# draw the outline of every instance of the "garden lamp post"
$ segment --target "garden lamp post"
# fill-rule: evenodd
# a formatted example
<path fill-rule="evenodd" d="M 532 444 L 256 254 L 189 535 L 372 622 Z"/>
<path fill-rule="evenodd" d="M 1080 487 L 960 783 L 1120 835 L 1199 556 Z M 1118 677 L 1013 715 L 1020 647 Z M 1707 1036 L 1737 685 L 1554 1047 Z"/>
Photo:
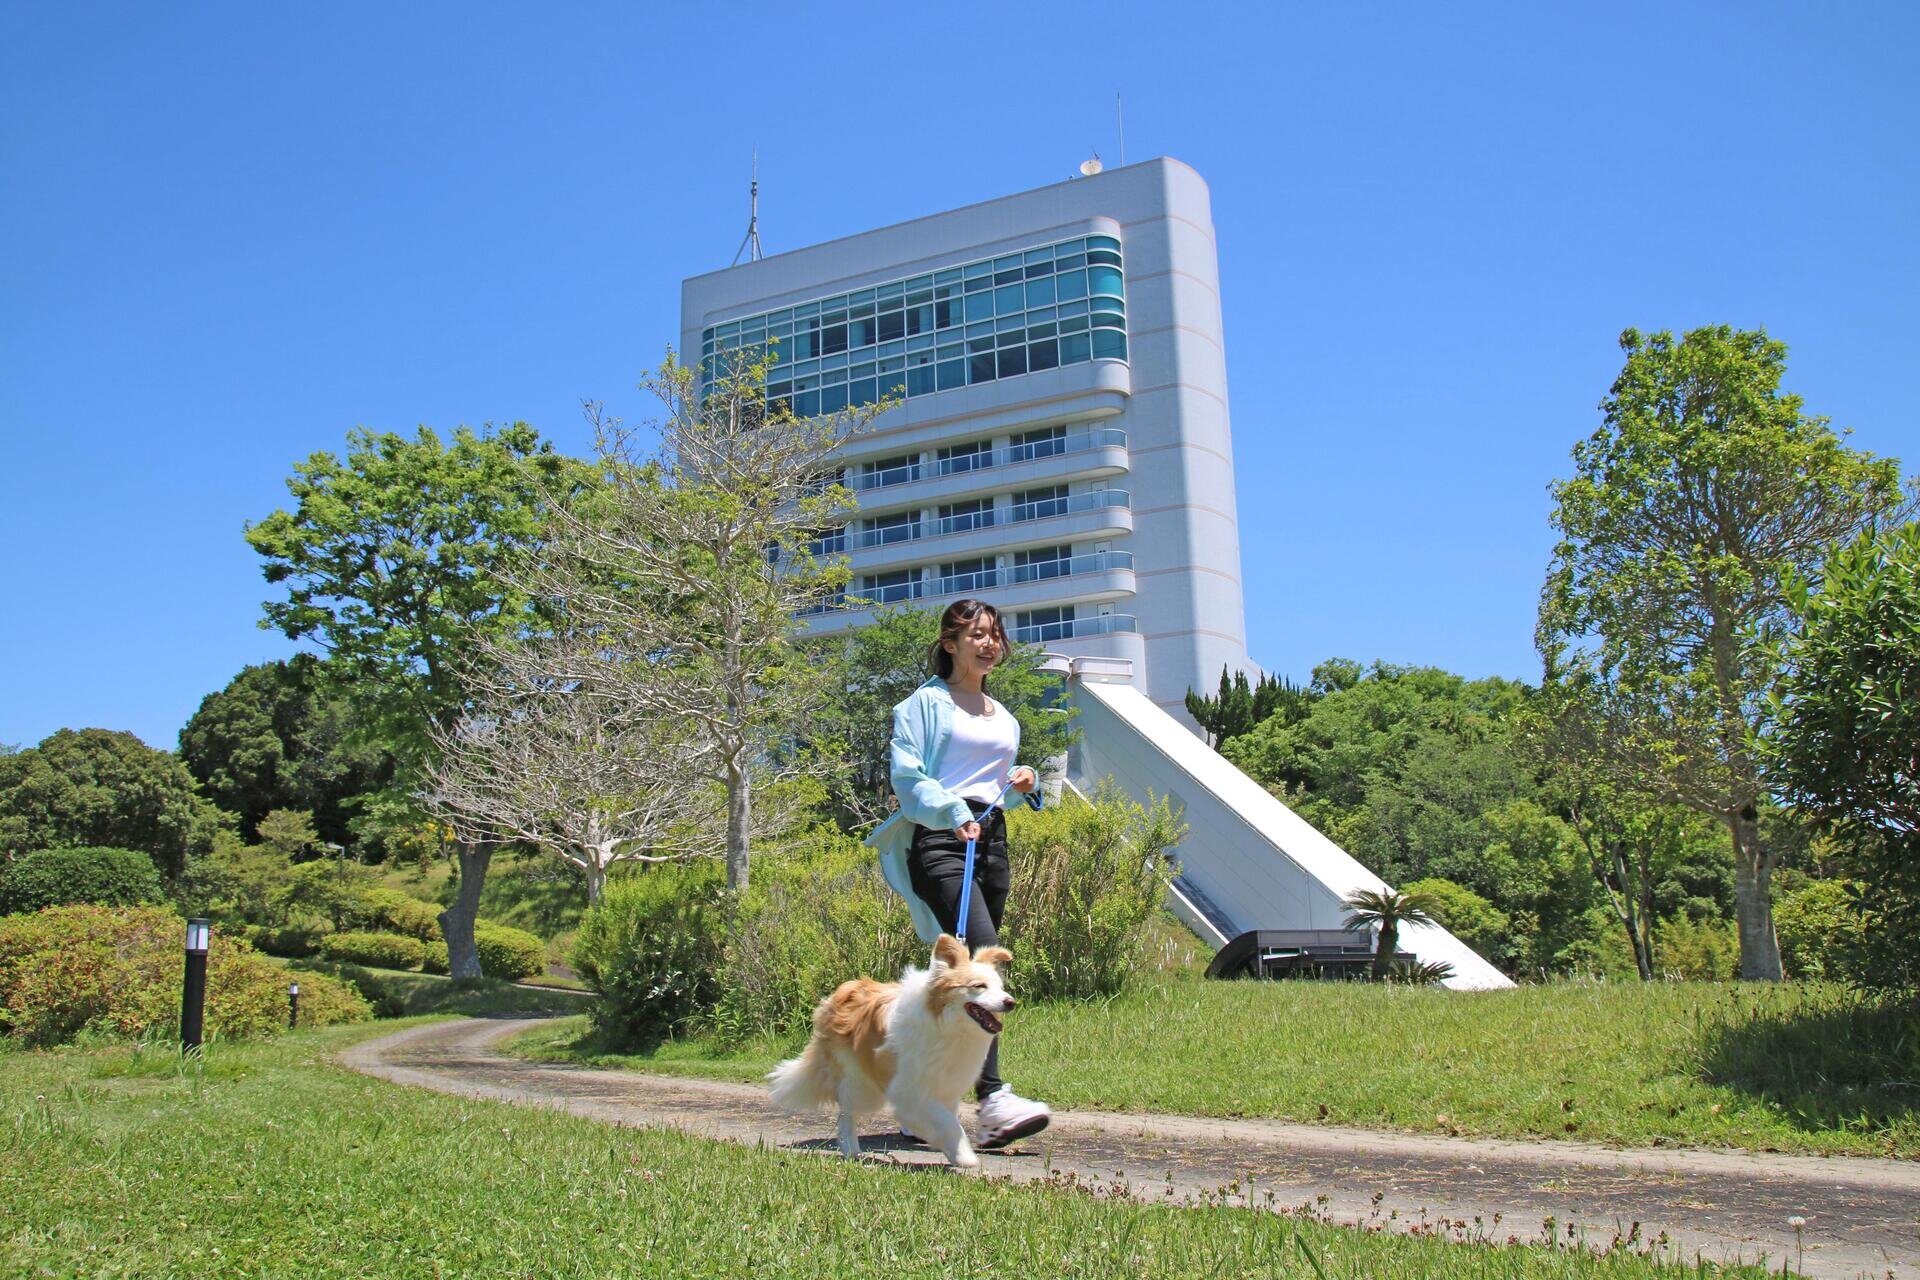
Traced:
<path fill-rule="evenodd" d="M 181 1026 L 182 1047 L 189 1050 L 201 1047 L 203 1039 L 204 1011 L 210 929 L 210 920 L 203 918 L 194 918 L 187 921 L 185 964 Z"/>
<path fill-rule="evenodd" d="M 289 984 L 288 992 L 289 1000 L 289 1029 L 297 1029 L 298 1019 L 299 983 L 294 981 Z"/>

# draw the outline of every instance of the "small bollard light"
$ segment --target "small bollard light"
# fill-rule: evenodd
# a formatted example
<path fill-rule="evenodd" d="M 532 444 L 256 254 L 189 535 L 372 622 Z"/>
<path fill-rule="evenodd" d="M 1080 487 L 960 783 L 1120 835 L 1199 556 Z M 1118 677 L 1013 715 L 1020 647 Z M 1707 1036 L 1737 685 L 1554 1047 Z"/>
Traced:
<path fill-rule="evenodd" d="M 192 918 L 187 923 L 185 965 L 181 1027 L 182 1047 L 189 1050 L 201 1047 L 203 1039 L 205 995 L 211 922 L 203 918 Z"/>
<path fill-rule="evenodd" d="M 299 983 L 295 981 L 290 983 L 288 988 L 289 1002 L 289 1029 L 297 1029 L 298 1019 Z"/>

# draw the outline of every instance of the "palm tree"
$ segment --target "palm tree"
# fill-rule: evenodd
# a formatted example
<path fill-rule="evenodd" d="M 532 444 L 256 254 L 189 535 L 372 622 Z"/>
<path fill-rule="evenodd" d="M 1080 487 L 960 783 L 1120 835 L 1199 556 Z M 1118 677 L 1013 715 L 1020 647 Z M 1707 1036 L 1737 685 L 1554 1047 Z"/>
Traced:
<path fill-rule="evenodd" d="M 1434 922 L 1433 913 L 1441 907 L 1433 895 L 1418 892 L 1405 894 L 1387 888 L 1380 890 L 1356 890 L 1342 901 L 1349 914 L 1343 926 L 1347 930 L 1357 932 L 1378 926 L 1378 938 L 1370 976 L 1376 980 L 1386 978 L 1391 968 L 1401 926 L 1405 924 L 1426 924 Z"/>

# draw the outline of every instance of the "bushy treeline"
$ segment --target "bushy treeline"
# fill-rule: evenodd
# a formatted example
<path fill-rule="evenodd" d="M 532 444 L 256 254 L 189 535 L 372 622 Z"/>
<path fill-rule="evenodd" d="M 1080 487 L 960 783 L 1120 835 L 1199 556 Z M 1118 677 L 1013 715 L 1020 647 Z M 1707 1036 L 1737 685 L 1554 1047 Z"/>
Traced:
<path fill-rule="evenodd" d="M 1643 805 L 1631 817 L 1637 862 L 1623 883 L 1604 846 L 1619 834 L 1595 829 L 1542 749 L 1541 705 L 1535 688 L 1502 678 L 1471 680 L 1441 670 L 1334 659 L 1318 665 L 1305 688 L 1287 688 L 1266 716 L 1221 741 L 1222 753 L 1388 882 L 1438 899 L 1441 922 L 1498 966 L 1520 977 L 1583 972 L 1632 977 L 1638 970 L 1621 906 L 1629 897 L 1651 917 L 1644 922 L 1657 975 L 1722 980 L 1736 973 L 1738 948 L 1732 925 L 1733 878 L 1723 833 L 1715 823 L 1679 806 Z M 1846 908 L 1840 882 L 1818 878 L 1823 866 L 1813 833 L 1792 811 L 1770 809 L 1763 818 L 1768 837 L 1801 851 L 1776 879 L 1775 911 L 1790 976 L 1859 977 L 1858 931 L 1842 927 Z M 1196 700 L 1207 713 L 1234 691 L 1225 677 L 1221 695 Z"/>
<path fill-rule="evenodd" d="M 0 1034 L 33 1048 L 61 1044 L 83 1035 L 176 1039 L 179 1033 L 183 934 L 181 918 L 164 908 L 75 905 L 0 917 Z M 288 1018 L 288 972 L 259 954 L 244 939 L 225 938 L 209 950 L 204 1032 L 213 1038 L 270 1035 L 286 1027 Z M 321 974 L 301 975 L 301 1017 L 307 1025 L 362 1021 L 372 1016 L 369 1006 L 351 986 Z"/>
<path fill-rule="evenodd" d="M 871 851 L 827 826 L 785 847 L 760 852 L 755 881 L 744 894 L 728 894 L 716 863 L 653 866 L 616 879 L 583 921 L 574 945 L 572 963 L 603 995 L 592 1014 L 597 1035 L 611 1047 L 630 1047 L 689 1030 L 711 1031 L 730 1042 L 803 1029 L 817 1001 L 852 976 L 894 979 L 907 964 L 924 965 L 928 958 L 902 903 L 885 885 Z M 1008 986 L 1024 999 L 1083 998 L 1113 994 L 1141 972 L 1146 920 L 1160 906 L 1166 854 L 1181 831 L 1164 799 L 1149 809 L 1105 791 L 1090 803 L 1071 798 L 1044 813 L 1018 812 L 1009 817 L 1009 851 L 1016 893 L 1001 938 L 1014 954 Z"/>

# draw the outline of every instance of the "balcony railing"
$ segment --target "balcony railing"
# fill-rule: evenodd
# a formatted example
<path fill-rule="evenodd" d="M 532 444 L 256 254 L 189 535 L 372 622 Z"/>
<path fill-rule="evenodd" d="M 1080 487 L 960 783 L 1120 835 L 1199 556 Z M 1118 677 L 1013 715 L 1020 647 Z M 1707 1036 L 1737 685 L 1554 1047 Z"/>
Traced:
<path fill-rule="evenodd" d="M 846 593 L 843 591 L 834 593 L 798 610 L 795 617 L 807 617 L 844 610 L 848 607 Z"/>
<path fill-rule="evenodd" d="M 1130 493 L 1118 490 L 1099 490 L 1057 498 L 1050 498 L 1014 505 L 1010 510 L 1010 522 L 1021 522 L 1105 508 L 1130 508 Z"/>
<path fill-rule="evenodd" d="M 888 545 L 917 539 L 922 536 L 923 526 L 917 521 L 862 530 L 854 540 L 854 545 L 860 548 Z"/>
<path fill-rule="evenodd" d="M 996 587 L 1000 584 L 1000 572 L 995 568 L 966 574 L 935 578 L 930 593 L 936 595 L 959 595 Z"/>
<path fill-rule="evenodd" d="M 989 451 L 962 454 L 935 461 L 934 475 L 942 476 L 1014 464 L 1039 458 L 1083 452 L 1097 448 L 1117 446 L 1126 447 L 1127 433 L 1120 428 L 1091 428 L 1082 431 L 1070 432 L 1063 437 L 1034 441 Z"/>
<path fill-rule="evenodd" d="M 844 530 L 840 530 L 807 543 L 807 553 L 816 558 L 843 553 L 847 550 L 847 537 Z"/>
<path fill-rule="evenodd" d="M 861 601 L 884 605 L 923 597 L 926 593 L 926 584 L 921 579 L 915 578 L 905 582 L 861 588 L 855 594 Z"/>
<path fill-rule="evenodd" d="M 938 519 L 935 523 L 934 531 L 937 535 L 963 532 L 978 528 L 992 527 L 995 523 L 996 513 L 989 507 L 982 510 Z"/>
<path fill-rule="evenodd" d="M 845 486 L 857 492 L 920 479 L 923 473 L 922 465 L 916 461 L 848 477 Z"/>
<path fill-rule="evenodd" d="M 1108 551 L 1012 566 L 1009 581 L 1011 585 L 1060 577 L 1133 568 L 1133 553 L 1125 551 Z"/>
<path fill-rule="evenodd" d="M 1064 639 L 1079 638 L 1118 633 L 1132 633 L 1138 631 L 1135 616 L 1114 614 L 1012 628 L 1012 638 L 1019 643 L 1044 643 Z"/>
<path fill-rule="evenodd" d="M 895 603 L 905 600 L 960 595 L 1007 586 L 1133 567 L 1133 553 L 1124 551 L 1108 551 L 1014 567 L 1008 570 L 988 569 L 965 574 L 914 580 L 881 588 L 845 591 L 800 611 L 796 616 L 805 617 Z M 1084 623 L 1090 626 L 1098 619 L 1088 619 Z M 1073 634 L 1099 634 L 1088 630 Z"/>

